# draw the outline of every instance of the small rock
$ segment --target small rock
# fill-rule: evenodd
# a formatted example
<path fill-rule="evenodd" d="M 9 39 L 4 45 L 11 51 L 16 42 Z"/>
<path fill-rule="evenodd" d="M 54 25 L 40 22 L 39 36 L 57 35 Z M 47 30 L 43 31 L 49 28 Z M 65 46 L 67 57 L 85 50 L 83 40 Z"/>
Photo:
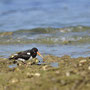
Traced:
<path fill-rule="evenodd" d="M 40 73 L 35 73 L 34 76 L 40 77 Z"/>
<path fill-rule="evenodd" d="M 22 64 L 21 63 L 17 63 L 18 66 L 22 66 Z"/>
<path fill-rule="evenodd" d="M 86 71 L 82 71 L 81 73 L 80 71 L 80 75 L 86 77 L 87 73 Z"/>
<path fill-rule="evenodd" d="M 70 76 L 70 72 L 66 72 L 66 76 L 69 77 Z"/>
<path fill-rule="evenodd" d="M 90 70 L 90 66 L 89 65 L 88 70 Z"/>
<path fill-rule="evenodd" d="M 87 60 L 85 58 L 83 61 L 82 59 L 79 63 L 83 64 L 87 62 Z"/>
<path fill-rule="evenodd" d="M 61 71 L 56 71 L 56 74 L 59 74 L 60 72 Z"/>
<path fill-rule="evenodd" d="M 34 74 L 32 73 L 27 72 L 26 75 L 29 79 L 30 78 L 34 76 Z"/>
<path fill-rule="evenodd" d="M 67 83 L 63 80 L 61 80 L 61 84 L 64 85 Z"/>
<path fill-rule="evenodd" d="M 56 78 L 51 78 L 51 80 L 55 82 L 56 80 Z"/>
<path fill-rule="evenodd" d="M 48 66 L 46 65 L 41 68 L 45 71 L 46 71 Z"/>
<path fill-rule="evenodd" d="M 32 59 L 32 61 L 31 65 L 36 64 L 38 64 L 39 60 L 36 58 L 34 59 Z"/>
<path fill-rule="evenodd" d="M 20 69 L 19 68 L 15 68 L 15 71 L 20 71 Z"/>
<path fill-rule="evenodd" d="M 34 76 L 40 77 L 40 73 L 34 73 L 36 74 L 27 72 L 26 75 L 29 79 L 30 78 Z"/>
<path fill-rule="evenodd" d="M 31 75 L 28 71 L 26 74 L 27 76 Z"/>
<path fill-rule="evenodd" d="M 80 66 L 82 66 L 81 62 L 79 65 Z"/>
<path fill-rule="evenodd" d="M 32 63 L 33 62 L 28 62 L 27 65 L 31 65 Z"/>
<path fill-rule="evenodd" d="M 35 62 L 38 63 L 39 61 L 37 58 Z"/>
<path fill-rule="evenodd" d="M 76 69 L 78 66 L 78 64 L 73 64 L 73 65 Z"/>
<path fill-rule="evenodd" d="M 10 84 L 11 82 L 13 84 L 18 82 L 19 80 L 16 78 L 14 78 L 10 80 Z"/>

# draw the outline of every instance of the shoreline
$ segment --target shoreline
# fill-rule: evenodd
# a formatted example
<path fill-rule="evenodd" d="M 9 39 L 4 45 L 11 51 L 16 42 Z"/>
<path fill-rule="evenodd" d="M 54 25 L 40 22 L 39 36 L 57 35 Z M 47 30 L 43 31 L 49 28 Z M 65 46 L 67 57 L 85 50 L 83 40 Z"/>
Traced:
<path fill-rule="evenodd" d="M 10 90 L 42 90 L 89 90 L 90 88 L 90 57 L 86 57 L 72 58 L 71 57 L 66 55 L 61 57 L 51 56 L 53 55 L 47 55 L 46 57 L 45 55 L 44 62 L 45 60 L 46 64 L 36 65 L 38 64 L 31 64 L 30 62 L 26 62 L 27 64 L 28 65 L 20 64 L 19 66 L 11 68 L 7 67 L 12 64 L 13 64 L 11 60 L 10 62 L 9 60 L 4 58 L 0 58 L 0 90 L 5 90 L 3 89 Z M 53 63 L 56 62 L 58 63 L 58 67 L 53 67 L 49 64 L 46 63 Z M 36 60 L 38 60 L 37 58 Z"/>

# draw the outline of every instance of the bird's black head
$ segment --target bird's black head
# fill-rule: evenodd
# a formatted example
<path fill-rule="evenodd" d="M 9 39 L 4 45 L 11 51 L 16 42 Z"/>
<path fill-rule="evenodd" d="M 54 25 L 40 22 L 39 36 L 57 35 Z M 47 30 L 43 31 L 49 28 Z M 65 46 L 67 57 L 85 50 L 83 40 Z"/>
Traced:
<path fill-rule="evenodd" d="M 31 55 L 34 59 L 37 55 L 38 49 L 36 48 L 32 48 L 31 51 Z"/>
<path fill-rule="evenodd" d="M 39 53 L 37 47 L 36 49 L 35 47 L 31 49 L 31 54 L 34 59 L 37 55 L 37 54 L 43 58 L 43 56 Z"/>
<path fill-rule="evenodd" d="M 35 48 L 33 48 L 30 50 L 34 53 L 37 53 L 38 51 L 38 49 L 34 47 Z"/>

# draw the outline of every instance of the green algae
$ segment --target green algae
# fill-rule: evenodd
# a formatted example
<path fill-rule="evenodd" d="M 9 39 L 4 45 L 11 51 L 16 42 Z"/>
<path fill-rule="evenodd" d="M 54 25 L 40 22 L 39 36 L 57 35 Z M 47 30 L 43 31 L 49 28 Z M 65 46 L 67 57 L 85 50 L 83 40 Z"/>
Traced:
<path fill-rule="evenodd" d="M 90 88 L 90 57 L 82 58 L 84 57 L 76 58 L 72 58 L 69 56 L 58 57 L 50 55 L 44 57 L 45 64 L 37 65 L 39 64 L 35 63 L 38 59 L 36 59 L 32 61 L 31 62 L 34 62 L 33 64 L 30 64 L 30 60 L 26 62 L 26 64 L 21 63 L 21 65 L 16 66 L 18 67 L 11 68 L 7 67 L 12 64 L 13 64 L 13 61 L 9 61 L 9 60 L 4 58 L 0 58 L 0 90 L 32 90 L 89 90 Z M 56 67 L 49 66 L 51 65 L 46 63 L 54 63 L 52 62 L 56 62 L 60 65 L 56 68 Z M 18 63 L 20 63 L 19 61 Z"/>

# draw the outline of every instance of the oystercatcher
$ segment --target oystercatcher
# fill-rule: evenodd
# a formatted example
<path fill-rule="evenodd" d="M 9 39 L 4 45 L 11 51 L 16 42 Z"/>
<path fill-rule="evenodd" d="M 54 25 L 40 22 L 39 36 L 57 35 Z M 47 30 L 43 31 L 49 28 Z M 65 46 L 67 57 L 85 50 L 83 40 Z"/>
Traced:
<path fill-rule="evenodd" d="M 37 48 L 32 48 L 31 50 L 27 50 L 20 52 L 17 53 L 13 55 L 8 59 L 11 60 L 11 59 L 23 61 L 23 62 L 27 60 L 31 60 L 31 59 L 36 57 L 37 55 L 37 54 L 43 58 L 43 56 L 39 53 Z"/>

